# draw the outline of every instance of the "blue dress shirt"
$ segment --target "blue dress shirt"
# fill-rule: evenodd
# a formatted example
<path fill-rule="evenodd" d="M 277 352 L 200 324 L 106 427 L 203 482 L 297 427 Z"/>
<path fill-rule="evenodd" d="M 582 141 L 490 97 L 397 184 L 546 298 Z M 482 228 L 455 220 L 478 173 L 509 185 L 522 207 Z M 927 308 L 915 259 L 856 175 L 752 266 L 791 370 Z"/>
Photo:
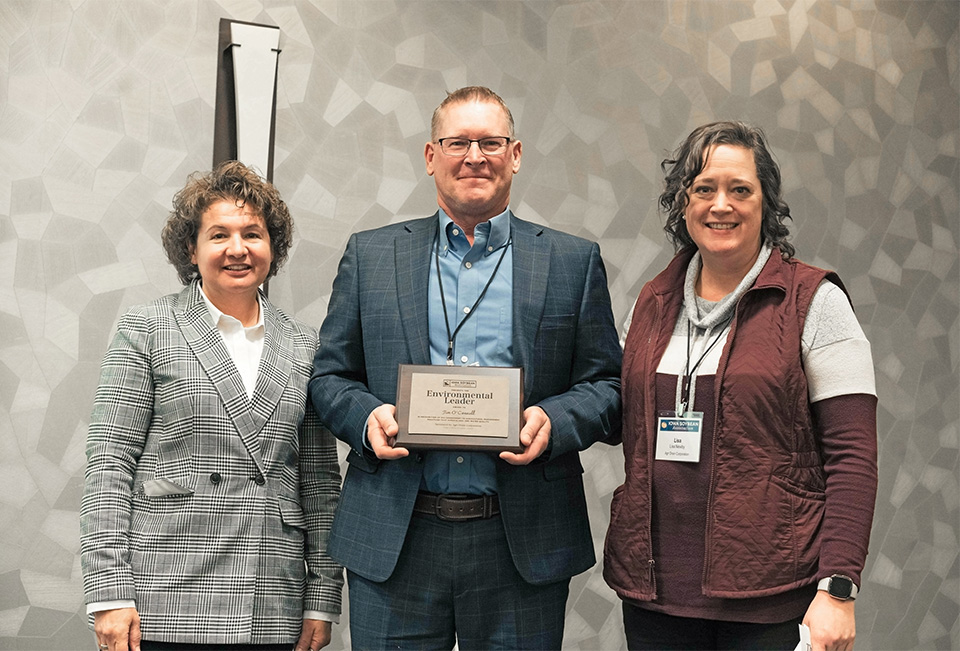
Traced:
<path fill-rule="evenodd" d="M 429 337 L 431 364 L 447 365 L 448 336 L 444 321 L 444 301 L 450 334 L 468 314 L 489 281 L 503 253 L 503 260 L 484 297 L 456 335 L 452 357 L 456 365 L 513 366 L 512 337 L 513 246 L 507 247 L 510 236 L 510 224 L 508 211 L 476 226 L 472 248 L 461 229 L 440 209 L 439 266 L 443 287 L 443 301 L 440 293 L 435 248 L 431 253 L 428 302 Z M 421 489 L 437 493 L 496 494 L 495 453 L 431 451 L 425 454 Z"/>

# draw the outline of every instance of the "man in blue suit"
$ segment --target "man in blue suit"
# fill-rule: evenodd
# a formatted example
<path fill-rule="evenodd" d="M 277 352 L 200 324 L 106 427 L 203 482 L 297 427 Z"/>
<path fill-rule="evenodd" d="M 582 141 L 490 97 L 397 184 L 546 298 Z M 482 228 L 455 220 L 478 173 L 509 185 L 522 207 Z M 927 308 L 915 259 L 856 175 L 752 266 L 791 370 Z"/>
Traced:
<path fill-rule="evenodd" d="M 579 453 L 595 442 L 619 436 L 621 352 L 611 310 L 605 272 L 597 244 L 520 220 L 508 209 L 511 183 L 521 164 L 522 144 L 515 139 L 513 117 L 500 96 L 485 87 L 467 87 L 450 94 L 433 114 L 431 140 L 425 146 L 426 169 L 435 179 L 439 212 L 429 217 L 352 235 L 335 280 L 310 383 L 311 398 L 323 422 L 350 447 L 347 472 L 329 543 L 329 554 L 348 569 L 352 645 L 356 648 L 452 648 L 455 642 L 463 649 L 560 649 L 569 579 L 596 563 L 586 510 Z M 395 445 L 398 364 L 519 366 L 524 368 L 522 452 L 430 451 L 416 453 Z"/>

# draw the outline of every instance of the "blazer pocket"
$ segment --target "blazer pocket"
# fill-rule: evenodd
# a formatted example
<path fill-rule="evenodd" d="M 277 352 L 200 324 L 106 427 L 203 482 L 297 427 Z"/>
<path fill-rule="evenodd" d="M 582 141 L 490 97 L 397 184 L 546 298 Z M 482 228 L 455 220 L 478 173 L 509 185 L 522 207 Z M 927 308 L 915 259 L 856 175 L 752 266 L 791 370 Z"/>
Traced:
<path fill-rule="evenodd" d="M 364 455 L 359 454 L 355 450 L 351 449 L 346 458 L 346 461 L 353 467 L 370 474 L 375 473 L 379 467 L 379 461 L 372 461 Z"/>
<path fill-rule="evenodd" d="M 302 529 L 307 529 L 306 518 L 298 501 L 280 495 L 278 501 L 283 522 L 285 525 Z"/>
<path fill-rule="evenodd" d="M 147 480 L 143 482 L 143 491 L 146 496 L 151 497 L 160 497 L 180 495 L 189 495 L 194 493 L 194 490 L 183 486 L 165 478 L 157 478 L 155 479 Z"/>
<path fill-rule="evenodd" d="M 584 470 L 581 463 L 578 454 L 568 458 L 563 458 L 547 463 L 543 469 L 544 476 L 547 481 L 552 481 L 575 477 L 583 474 Z"/>
<path fill-rule="evenodd" d="M 569 314 L 546 314 L 542 316 L 539 325 L 540 329 L 553 329 L 569 327 L 573 327 L 576 323 L 576 314 L 571 313 Z"/>

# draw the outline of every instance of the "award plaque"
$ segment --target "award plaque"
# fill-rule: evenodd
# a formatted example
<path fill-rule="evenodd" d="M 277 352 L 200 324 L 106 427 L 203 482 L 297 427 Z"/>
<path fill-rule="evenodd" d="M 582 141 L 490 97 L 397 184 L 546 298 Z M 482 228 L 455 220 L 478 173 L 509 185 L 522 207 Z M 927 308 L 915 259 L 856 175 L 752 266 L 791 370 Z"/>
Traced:
<path fill-rule="evenodd" d="M 497 452 L 501 451 L 522 452 L 519 437 L 522 415 L 523 369 L 515 367 L 449 366 L 400 364 L 396 405 L 399 430 L 395 445 L 410 449 L 453 449 Z"/>

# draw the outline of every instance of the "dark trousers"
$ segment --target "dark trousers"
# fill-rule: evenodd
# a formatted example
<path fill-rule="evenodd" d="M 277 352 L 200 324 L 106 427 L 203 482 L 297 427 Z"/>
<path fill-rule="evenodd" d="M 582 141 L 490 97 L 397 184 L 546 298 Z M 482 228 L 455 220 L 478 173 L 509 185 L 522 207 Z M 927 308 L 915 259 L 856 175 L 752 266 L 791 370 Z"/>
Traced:
<path fill-rule="evenodd" d="M 726 650 L 772 651 L 777 650 L 792 651 L 799 641 L 799 626 L 803 617 L 781 623 L 771 624 L 760 624 L 679 617 L 648 610 L 623 602 L 623 615 L 627 646 L 630 651 L 663 651 L 667 650 L 686 651 L 701 650 L 705 651 Z"/>
<path fill-rule="evenodd" d="M 451 649 L 456 641 L 460 650 L 481 649 L 560 649 L 569 579 L 539 587 L 525 582 L 515 569 L 500 516 L 463 522 L 442 521 L 433 515 L 413 515 L 396 569 L 387 582 L 375 583 L 348 571 L 351 645 L 355 649 Z"/>
<path fill-rule="evenodd" d="M 294 644 L 267 644 L 263 645 L 253 644 L 202 644 L 180 643 L 158 642 L 141 640 L 141 651 L 264 651 L 290 651 L 294 648 Z"/>

